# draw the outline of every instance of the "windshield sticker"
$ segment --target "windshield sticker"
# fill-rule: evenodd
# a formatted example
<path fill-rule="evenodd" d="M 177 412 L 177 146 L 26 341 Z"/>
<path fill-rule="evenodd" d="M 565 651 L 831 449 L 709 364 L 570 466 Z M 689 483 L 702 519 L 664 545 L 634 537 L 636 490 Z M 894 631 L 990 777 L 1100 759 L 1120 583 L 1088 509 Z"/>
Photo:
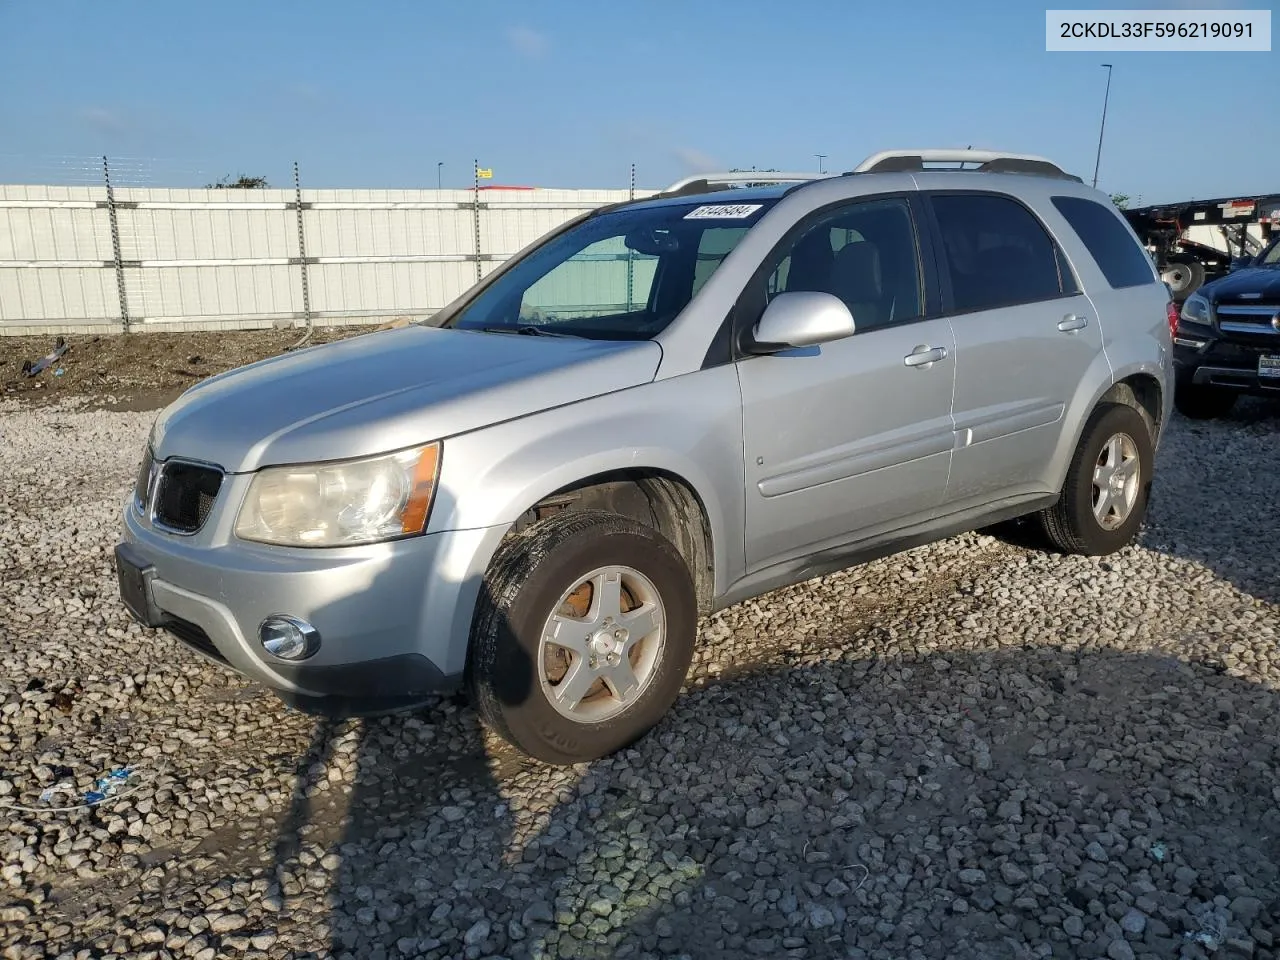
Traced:
<path fill-rule="evenodd" d="M 746 218 L 761 208 L 762 204 L 718 204 L 700 206 L 685 215 L 684 219 L 739 219 Z"/>

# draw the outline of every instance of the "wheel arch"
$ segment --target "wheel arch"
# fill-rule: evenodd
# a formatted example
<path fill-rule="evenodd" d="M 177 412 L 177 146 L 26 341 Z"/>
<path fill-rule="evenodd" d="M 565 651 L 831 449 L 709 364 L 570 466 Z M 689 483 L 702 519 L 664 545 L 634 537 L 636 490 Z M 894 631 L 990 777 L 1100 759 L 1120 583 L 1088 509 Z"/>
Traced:
<path fill-rule="evenodd" d="M 564 512 L 603 510 L 633 519 L 656 530 L 674 544 L 685 559 L 694 582 L 700 616 L 711 612 L 716 591 L 715 537 L 707 507 L 694 485 L 674 470 L 656 467 L 627 467 L 600 471 L 566 483 L 540 497 L 521 513 L 511 525 L 507 536 L 515 535 L 545 517 Z"/>
<path fill-rule="evenodd" d="M 1097 400 L 1094 405 L 1105 402 L 1121 403 L 1135 408 L 1149 424 L 1153 445 L 1156 443 L 1165 424 L 1163 388 L 1158 378 L 1151 373 L 1141 371 L 1132 373 L 1112 384 Z"/>
<path fill-rule="evenodd" d="M 1160 366 L 1145 361 L 1118 369 L 1088 392 L 1082 391 L 1068 409 L 1070 428 L 1063 431 L 1054 460 L 1054 489 L 1062 489 L 1071 460 L 1081 441 L 1090 417 L 1101 403 L 1120 403 L 1136 408 L 1151 429 L 1153 448 L 1158 444 L 1161 432 L 1167 422 L 1172 400 L 1171 385 L 1166 386 L 1162 379 L 1163 372 Z"/>

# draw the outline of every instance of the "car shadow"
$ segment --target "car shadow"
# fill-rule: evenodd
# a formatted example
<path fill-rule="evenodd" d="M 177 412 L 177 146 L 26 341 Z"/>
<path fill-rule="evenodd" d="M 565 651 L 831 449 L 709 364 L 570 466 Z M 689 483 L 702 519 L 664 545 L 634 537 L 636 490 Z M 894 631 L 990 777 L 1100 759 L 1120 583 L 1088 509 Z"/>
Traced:
<path fill-rule="evenodd" d="M 1261 959 L 1280 938 L 1280 813 L 1274 771 L 1280 756 L 1276 693 L 1261 678 L 1179 646 L 1128 653 L 1082 642 L 1064 626 L 1047 626 L 1034 642 L 989 633 L 941 651 L 912 619 L 890 632 L 871 619 L 837 628 L 810 652 L 776 651 L 757 663 L 738 663 L 718 681 L 697 672 L 660 726 L 631 747 L 594 763 L 555 768 L 524 758 L 483 726 L 463 694 L 440 696 L 411 714 L 315 723 L 309 749 L 297 760 L 294 798 L 277 832 L 273 869 L 284 916 L 301 917 L 292 942 L 310 956 L 405 958 L 642 957 L 914 957 L 995 958 L 1107 956 L 1113 942 L 1128 939 L 1136 955 L 1199 956 L 1232 940 Z M 1275 559 L 1266 535 L 1250 536 L 1234 501 L 1223 505 L 1217 526 L 1178 512 L 1197 489 L 1217 489 L 1193 477 L 1157 491 L 1143 544 L 1199 565 L 1262 603 L 1277 604 L 1276 584 L 1253 575 Z M 1273 430 L 1276 412 L 1241 406 L 1244 430 Z M 511 674 L 533 678 L 532 663 L 515 663 Z M 1233 553 L 1221 550 L 1221 526 L 1228 525 Z"/>
<path fill-rule="evenodd" d="M 900 647 L 870 656 L 856 633 L 847 656 L 831 662 L 770 666 L 688 689 L 654 732 L 614 758 L 558 769 L 515 756 L 480 726 L 470 707 L 444 699 L 430 713 L 363 721 L 357 737 L 317 726 L 316 752 L 341 736 L 353 782 L 329 849 L 341 859 L 325 897 L 329 953 L 341 957 L 908 957 L 1101 956 L 1122 933 L 1117 921 L 1133 908 L 1145 918 L 1132 948 L 1163 957 L 1232 939 L 1280 937 L 1280 815 L 1274 798 L 1277 693 L 1261 684 L 1167 656 L 1039 646 L 915 655 Z"/>

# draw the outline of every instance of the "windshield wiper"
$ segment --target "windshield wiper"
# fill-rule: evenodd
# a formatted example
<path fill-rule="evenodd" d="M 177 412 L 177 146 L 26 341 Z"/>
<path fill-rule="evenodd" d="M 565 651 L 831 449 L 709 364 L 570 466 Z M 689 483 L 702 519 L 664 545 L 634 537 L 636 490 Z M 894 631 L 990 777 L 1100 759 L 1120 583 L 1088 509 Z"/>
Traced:
<path fill-rule="evenodd" d="M 492 333 L 511 333 L 527 335 L 582 339 L 587 339 L 578 334 L 552 330 L 531 324 L 523 324 L 519 325 L 495 325 L 478 328 L 483 332 Z"/>

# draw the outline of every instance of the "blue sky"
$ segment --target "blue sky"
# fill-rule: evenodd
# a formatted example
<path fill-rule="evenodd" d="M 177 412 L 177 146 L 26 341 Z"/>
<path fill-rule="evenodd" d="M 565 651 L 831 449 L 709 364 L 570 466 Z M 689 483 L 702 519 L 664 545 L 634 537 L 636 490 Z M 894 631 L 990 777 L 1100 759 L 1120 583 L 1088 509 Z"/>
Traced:
<path fill-rule="evenodd" d="M 440 161 L 446 186 L 469 184 L 473 157 L 495 171 L 494 183 L 565 187 L 625 187 L 632 161 L 641 187 L 658 187 L 699 168 L 761 167 L 814 169 L 822 152 L 827 169 L 849 169 L 870 152 L 891 147 L 969 145 L 1043 154 L 1087 179 L 1091 178 L 1108 61 L 1115 65 L 1099 186 L 1155 201 L 1280 191 L 1280 110 L 1274 92 L 1280 53 L 1049 53 L 1044 50 L 1045 5 L 1022 2 L 693 2 L 377 2 L 80 2 L 0 0 L 0 182 L 52 182 L 67 168 L 59 157 L 121 156 L 121 171 L 161 185 L 193 185 L 240 171 L 285 186 L 296 158 L 308 187 L 434 187 Z M 1209 2 L 1113 3 L 1113 7 L 1208 7 Z M 1267 8 L 1255 0 L 1215 5 Z"/>

